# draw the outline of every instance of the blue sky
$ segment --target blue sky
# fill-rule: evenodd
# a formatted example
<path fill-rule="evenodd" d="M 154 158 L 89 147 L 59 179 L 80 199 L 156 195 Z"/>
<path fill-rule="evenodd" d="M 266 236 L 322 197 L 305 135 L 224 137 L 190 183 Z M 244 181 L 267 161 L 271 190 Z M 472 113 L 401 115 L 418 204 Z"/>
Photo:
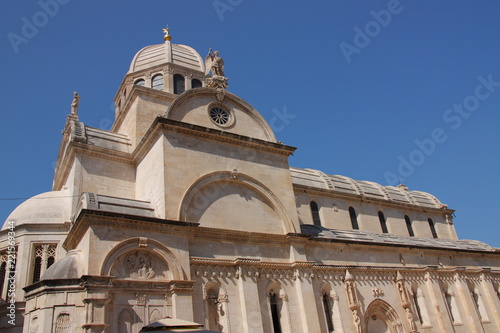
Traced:
<path fill-rule="evenodd" d="M 114 117 L 112 101 L 134 55 L 141 47 L 162 42 L 162 28 L 168 23 L 174 43 L 191 45 L 204 56 L 209 46 L 219 51 L 225 61 L 230 91 L 247 100 L 268 120 L 273 122 L 278 140 L 299 148 L 289 162 L 294 167 L 319 169 L 328 174 L 341 174 L 360 180 L 370 180 L 386 185 L 397 183 L 398 178 L 412 190 L 429 191 L 456 211 L 455 224 L 460 238 L 480 240 L 499 248 L 497 203 L 500 184 L 500 130 L 500 41 L 500 2 L 492 0 L 474 1 L 443 0 L 439 1 L 305 1 L 195 0 L 130 2 L 114 1 L 41 0 L 37 1 L 3 1 L 0 5 L 0 69 L 3 77 L 0 83 L 0 138 L 2 153 L 0 168 L 0 220 L 4 220 L 21 201 L 12 198 L 27 198 L 51 189 L 54 165 L 73 92 L 81 94 L 80 120 L 91 126 L 108 129 Z"/>

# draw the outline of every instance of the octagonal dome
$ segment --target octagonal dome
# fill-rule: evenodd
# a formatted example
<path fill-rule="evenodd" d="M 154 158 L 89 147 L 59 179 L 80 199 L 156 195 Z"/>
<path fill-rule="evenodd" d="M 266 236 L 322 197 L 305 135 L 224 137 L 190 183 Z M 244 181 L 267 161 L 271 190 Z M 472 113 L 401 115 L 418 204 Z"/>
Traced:
<path fill-rule="evenodd" d="M 8 226 L 7 221 L 15 221 L 16 226 L 24 224 L 57 224 L 66 222 L 70 220 L 71 197 L 69 192 L 65 191 L 50 191 L 35 196 L 23 202 L 9 215 L 4 224 L 2 229 L 6 229 Z"/>
<path fill-rule="evenodd" d="M 203 59 L 196 50 L 188 46 L 179 44 L 173 44 L 168 41 L 164 43 L 145 47 L 136 53 L 131 63 L 128 74 L 159 65 L 170 63 L 194 70 L 205 73 L 205 65 Z"/>

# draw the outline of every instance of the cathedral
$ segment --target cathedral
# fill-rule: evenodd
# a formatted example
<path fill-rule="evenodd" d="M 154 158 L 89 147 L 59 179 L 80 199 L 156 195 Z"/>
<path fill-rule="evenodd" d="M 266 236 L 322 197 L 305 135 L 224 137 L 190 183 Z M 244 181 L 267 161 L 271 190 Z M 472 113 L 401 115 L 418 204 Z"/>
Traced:
<path fill-rule="evenodd" d="M 208 330 L 227 333 L 313 333 L 500 332 L 500 250 L 478 241 L 458 239 L 453 222 L 453 210 L 429 193 L 412 191 L 402 185 L 396 187 L 290 166 L 287 158 L 297 149 L 277 140 L 270 125 L 251 104 L 227 90 L 230 82 L 224 71 L 223 55 L 211 50 L 203 57 L 191 47 L 173 43 L 166 28 L 163 43 L 144 47 L 136 53 L 115 96 L 115 119 L 110 131 L 88 126 L 79 120 L 79 95 L 75 92 L 62 134 L 52 190 L 35 196 L 20 204 L 7 218 L 0 233 L 0 328 L 1 332 L 58 333 L 138 333 L 144 326 L 167 317 L 200 323 Z"/>

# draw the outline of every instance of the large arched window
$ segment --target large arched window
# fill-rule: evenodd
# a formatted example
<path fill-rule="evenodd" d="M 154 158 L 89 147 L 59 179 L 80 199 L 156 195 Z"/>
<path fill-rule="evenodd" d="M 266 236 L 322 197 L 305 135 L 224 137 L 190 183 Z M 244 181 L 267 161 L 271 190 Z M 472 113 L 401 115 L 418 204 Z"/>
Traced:
<path fill-rule="evenodd" d="M 433 220 L 429 218 L 428 221 L 429 225 L 433 238 L 438 238 L 438 237 L 435 227 Z"/>
<path fill-rule="evenodd" d="M 164 88 L 164 79 L 162 74 L 156 74 L 152 79 L 152 88 L 158 90 L 163 90 Z"/>
<path fill-rule="evenodd" d="M 383 212 L 379 211 L 378 214 L 379 219 L 381 227 L 383 233 L 388 233 L 387 225 L 386 224 L 386 220 L 384 215 Z"/>
<path fill-rule="evenodd" d="M 321 222 L 319 214 L 319 210 L 318 206 L 315 201 L 311 201 L 310 206 L 311 211 L 314 225 L 321 226 Z"/>
<path fill-rule="evenodd" d="M 358 222 L 357 220 L 357 216 L 355 211 L 353 207 L 349 207 L 349 213 L 352 226 L 352 228 L 358 230 L 359 228 Z"/>
<path fill-rule="evenodd" d="M 192 79 L 191 83 L 192 87 L 193 88 L 197 88 L 202 87 L 202 82 L 200 80 L 196 79 Z"/>
<path fill-rule="evenodd" d="M 139 79 L 137 80 L 136 80 L 134 84 L 140 86 L 145 86 L 145 80 L 143 79 Z"/>
<path fill-rule="evenodd" d="M 173 78 L 174 82 L 174 94 L 182 94 L 185 90 L 185 80 L 183 76 L 178 74 L 175 74 Z"/>
<path fill-rule="evenodd" d="M 414 231 L 413 233 L 412 223 L 410 219 L 407 215 L 404 216 L 405 220 L 408 231 L 410 237 L 414 237 Z"/>

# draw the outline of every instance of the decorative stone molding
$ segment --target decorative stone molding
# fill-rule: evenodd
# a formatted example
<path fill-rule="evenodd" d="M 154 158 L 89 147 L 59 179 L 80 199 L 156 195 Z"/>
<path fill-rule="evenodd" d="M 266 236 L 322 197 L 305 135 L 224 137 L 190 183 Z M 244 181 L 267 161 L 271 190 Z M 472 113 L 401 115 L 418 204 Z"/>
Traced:
<path fill-rule="evenodd" d="M 381 289 L 377 287 L 376 288 L 372 288 L 372 291 L 373 297 L 377 298 L 385 296 L 384 295 L 384 291 Z"/>

